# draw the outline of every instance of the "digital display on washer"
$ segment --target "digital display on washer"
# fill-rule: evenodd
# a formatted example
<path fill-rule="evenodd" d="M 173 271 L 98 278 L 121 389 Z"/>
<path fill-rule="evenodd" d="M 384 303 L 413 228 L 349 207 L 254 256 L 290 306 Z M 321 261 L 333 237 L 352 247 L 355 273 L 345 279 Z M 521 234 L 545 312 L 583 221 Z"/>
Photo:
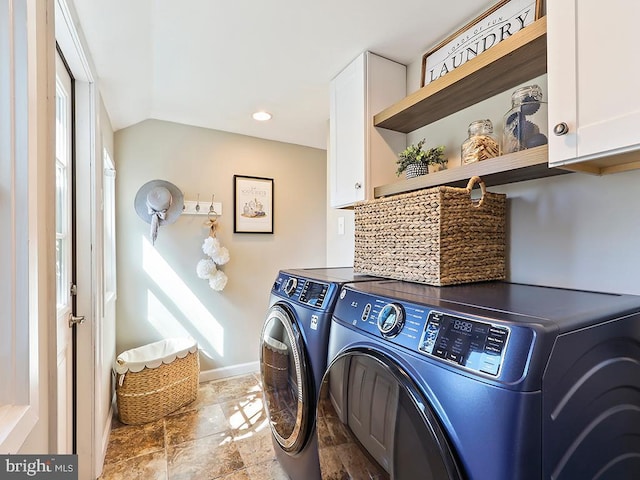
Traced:
<path fill-rule="evenodd" d="M 308 281 L 307 281 L 304 286 L 302 291 L 300 295 L 300 301 L 305 304 L 321 308 L 328 290 L 328 285 L 326 284 Z"/>
<path fill-rule="evenodd" d="M 503 359 L 505 347 L 509 336 L 509 328 L 488 323 L 480 322 L 438 312 L 430 311 L 419 345 L 419 351 L 458 364 L 473 370 L 497 376 Z"/>

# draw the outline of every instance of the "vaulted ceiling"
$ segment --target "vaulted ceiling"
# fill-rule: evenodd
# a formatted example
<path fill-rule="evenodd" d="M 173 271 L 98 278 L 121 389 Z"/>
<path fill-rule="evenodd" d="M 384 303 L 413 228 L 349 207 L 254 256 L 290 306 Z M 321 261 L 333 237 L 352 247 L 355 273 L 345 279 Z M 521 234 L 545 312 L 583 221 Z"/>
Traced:
<path fill-rule="evenodd" d="M 150 118 L 164 120 L 319 148 L 326 148 L 330 80 L 362 51 L 368 50 L 405 64 L 417 61 L 425 51 L 496 2 L 485 0 L 319 0 L 179 0 L 73 0 L 82 31 L 87 41 L 98 76 L 99 87 L 114 128 L 118 130 Z M 256 122 L 250 115 L 257 110 L 268 110 L 274 117 L 268 122 Z"/>

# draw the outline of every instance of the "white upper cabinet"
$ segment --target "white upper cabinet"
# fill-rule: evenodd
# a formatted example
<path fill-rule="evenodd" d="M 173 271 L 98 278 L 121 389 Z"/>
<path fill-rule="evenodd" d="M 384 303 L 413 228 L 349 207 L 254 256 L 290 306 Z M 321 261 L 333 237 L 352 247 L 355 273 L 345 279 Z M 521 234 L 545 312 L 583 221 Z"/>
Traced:
<path fill-rule="evenodd" d="M 601 174 L 640 167 L 640 64 L 636 37 L 637 21 L 640 16 L 640 2 L 625 0 L 554 0 L 547 2 L 548 88 L 549 144 L 549 166 L 561 167 Z"/>
<path fill-rule="evenodd" d="M 356 202 L 373 198 L 374 187 L 398 180 L 395 174 L 397 154 L 406 147 L 406 134 L 374 127 L 373 115 L 406 96 L 406 67 L 400 64 L 368 52 L 364 52 L 335 77 L 330 84 L 330 121 L 329 160 L 330 206 L 336 208 L 352 206 Z"/>

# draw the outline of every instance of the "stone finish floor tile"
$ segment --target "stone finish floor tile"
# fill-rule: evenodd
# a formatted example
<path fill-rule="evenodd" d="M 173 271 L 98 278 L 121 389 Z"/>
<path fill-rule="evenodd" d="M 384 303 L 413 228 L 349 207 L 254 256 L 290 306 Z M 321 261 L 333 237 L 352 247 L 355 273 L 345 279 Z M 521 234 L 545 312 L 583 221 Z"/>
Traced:
<path fill-rule="evenodd" d="M 212 480 L 245 467 L 238 450 L 237 446 L 228 432 L 220 432 L 195 441 L 183 443 L 178 445 L 168 446 L 167 451 L 168 471 L 170 480 L 186 480 L 193 479 Z"/>
<path fill-rule="evenodd" d="M 228 422 L 224 414 L 220 405 L 204 406 L 197 410 L 188 411 L 182 414 L 169 416 L 165 420 L 165 424 L 166 440 L 168 445 L 174 445 L 201 438 L 217 433 L 227 431 L 229 428 Z"/>
<path fill-rule="evenodd" d="M 253 465 L 260 464 L 273 460 L 275 458 L 275 454 L 272 443 L 272 437 L 270 429 L 265 425 L 265 428 L 259 431 L 255 431 L 248 435 L 242 435 L 234 437 L 234 440 L 244 463 L 248 467 Z"/>
<path fill-rule="evenodd" d="M 167 465 L 165 452 L 163 450 L 152 453 L 131 458 L 115 463 L 106 463 L 102 474 L 100 480 L 167 480 Z"/>
<path fill-rule="evenodd" d="M 164 421 L 161 419 L 153 422 L 141 425 L 125 425 L 121 424 L 112 430 L 105 460 L 106 464 L 117 463 L 124 460 L 154 452 L 160 451 L 164 451 L 165 443 Z"/>
<path fill-rule="evenodd" d="M 210 382 L 210 388 L 212 389 L 214 397 L 218 403 L 223 403 L 231 400 L 253 396 L 254 397 L 261 397 L 262 393 L 260 382 L 252 373 L 248 375 L 238 376 Z"/>
<path fill-rule="evenodd" d="M 268 480 L 288 479 L 286 475 L 275 458 L 270 431 L 263 403 L 261 382 L 259 372 L 245 375 L 202 383 L 199 387 L 197 400 L 158 421 L 138 426 L 124 425 L 114 417 L 103 472 L 99 480 Z"/>
<path fill-rule="evenodd" d="M 246 468 L 249 480 L 288 480 L 288 477 L 276 459 L 264 463 L 251 466 Z"/>
<path fill-rule="evenodd" d="M 256 398 L 251 395 L 247 397 L 226 402 L 219 405 L 228 421 L 229 427 L 233 432 L 234 436 L 247 435 L 254 431 L 258 431 L 269 427 L 265 407 L 261 396 Z"/>

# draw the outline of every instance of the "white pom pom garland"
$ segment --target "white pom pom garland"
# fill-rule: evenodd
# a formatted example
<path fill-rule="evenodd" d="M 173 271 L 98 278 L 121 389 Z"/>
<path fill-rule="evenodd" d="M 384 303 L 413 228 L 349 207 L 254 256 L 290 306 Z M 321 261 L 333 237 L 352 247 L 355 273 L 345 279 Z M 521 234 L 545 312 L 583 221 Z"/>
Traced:
<path fill-rule="evenodd" d="M 216 291 L 222 291 L 226 285 L 228 279 L 224 272 L 218 270 L 209 280 L 209 284 L 212 289 Z"/>
<path fill-rule="evenodd" d="M 198 262 L 196 269 L 197 274 L 199 278 L 204 279 L 208 279 L 212 277 L 216 273 L 217 269 L 214 260 L 210 259 L 203 259 Z"/>
<path fill-rule="evenodd" d="M 202 247 L 203 252 L 207 255 L 211 257 L 215 256 L 220 247 L 220 244 L 217 238 L 209 236 L 204 241 Z"/>
<path fill-rule="evenodd" d="M 196 271 L 199 278 L 204 279 L 208 279 L 210 287 L 214 290 L 219 291 L 223 290 L 227 283 L 228 279 L 225 273 L 217 269 L 216 265 L 224 265 L 229 261 L 230 255 L 227 248 L 221 246 L 219 240 L 210 234 L 204 241 L 202 245 L 202 251 L 211 258 L 200 260 L 197 265 Z"/>
<path fill-rule="evenodd" d="M 215 255 L 211 255 L 211 257 L 214 262 L 219 265 L 223 265 L 227 263 L 229 261 L 230 257 L 228 249 L 225 247 L 220 247 L 215 253 Z"/>

